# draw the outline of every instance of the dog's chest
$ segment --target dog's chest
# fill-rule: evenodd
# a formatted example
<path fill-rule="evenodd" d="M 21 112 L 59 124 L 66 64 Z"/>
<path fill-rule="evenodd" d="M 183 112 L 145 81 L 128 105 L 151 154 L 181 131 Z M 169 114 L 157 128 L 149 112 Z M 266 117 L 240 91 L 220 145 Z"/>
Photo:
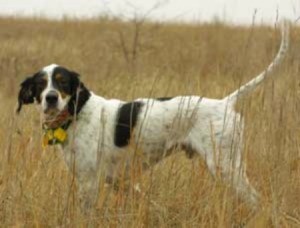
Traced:
<path fill-rule="evenodd" d="M 111 120 L 107 118 L 105 111 L 104 105 L 101 101 L 101 99 L 93 95 L 89 100 L 78 116 L 78 120 L 72 124 L 68 130 L 68 140 L 63 147 L 63 151 L 66 162 L 70 167 L 76 160 L 76 166 L 79 171 L 86 170 L 94 171 L 97 167 L 97 163 L 102 155 L 104 155 L 106 150 L 113 150 L 113 148 L 106 148 L 108 147 L 112 147 L 113 138 L 112 131 Z"/>

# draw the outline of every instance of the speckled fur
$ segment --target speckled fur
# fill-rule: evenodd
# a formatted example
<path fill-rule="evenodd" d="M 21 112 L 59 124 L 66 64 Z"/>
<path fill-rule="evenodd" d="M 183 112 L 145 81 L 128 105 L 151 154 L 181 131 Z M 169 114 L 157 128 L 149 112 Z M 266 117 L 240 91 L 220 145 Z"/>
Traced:
<path fill-rule="evenodd" d="M 84 205 L 90 205 L 95 199 L 99 181 L 110 180 L 111 183 L 118 175 L 120 165 L 129 164 L 131 154 L 127 152 L 129 147 L 142 151 L 141 157 L 143 158 L 144 167 L 148 167 L 170 154 L 174 147 L 181 146 L 197 153 L 204 159 L 212 175 L 221 177 L 226 183 L 230 183 L 239 195 L 254 206 L 258 201 L 258 195 L 247 179 L 245 171 L 245 166 L 242 160 L 243 135 L 244 124 L 240 114 L 233 109 L 238 98 L 252 91 L 268 76 L 282 60 L 287 51 L 288 43 L 288 25 L 282 28 L 283 37 L 280 49 L 274 60 L 264 72 L 222 100 L 203 98 L 196 96 L 180 96 L 169 99 L 136 99 L 144 104 L 140 111 L 129 145 L 124 147 L 117 147 L 114 142 L 117 114 L 120 107 L 125 102 L 113 99 L 108 100 L 93 93 L 82 108 L 77 117 L 68 129 L 68 140 L 61 147 L 67 164 L 71 169 L 75 161 L 75 172 L 79 182 L 80 192 Z M 51 73 L 56 65 L 51 65 L 43 69 Z"/>

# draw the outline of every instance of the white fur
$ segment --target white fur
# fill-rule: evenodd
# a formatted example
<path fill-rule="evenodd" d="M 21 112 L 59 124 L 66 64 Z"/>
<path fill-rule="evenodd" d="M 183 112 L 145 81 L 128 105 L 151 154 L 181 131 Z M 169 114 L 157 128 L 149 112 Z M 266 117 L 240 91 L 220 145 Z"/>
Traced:
<path fill-rule="evenodd" d="M 133 148 L 138 147 L 138 151 L 143 151 L 141 156 L 145 167 L 156 163 L 167 155 L 173 147 L 182 144 L 191 146 L 205 160 L 210 172 L 215 176 L 218 169 L 223 179 L 229 183 L 232 181 L 237 191 L 245 198 L 255 205 L 258 196 L 255 191 L 248 183 L 241 158 L 242 136 L 243 123 L 239 114 L 234 111 L 233 107 L 222 100 L 216 100 L 191 96 L 189 97 L 176 97 L 169 101 L 162 102 L 151 99 L 137 99 L 148 104 L 143 107 L 136 125 L 133 138 L 129 147 Z M 101 175 L 113 179 L 117 175 L 122 162 L 127 161 L 127 156 L 131 156 L 127 152 L 128 147 L 120 148 L 114 145 L 115 122 L 118 109 L 123 102 L 118 100 L 106 100 L 99 96 L 93 94 L 79 114 L 76 124 L 68 129 L 68 135 L 72 137 L 63 148 L 64 153 L 67 164 L 72 167 L 74 156 L 76 163 L 76 173 L 79 180 L 82 194 L 86 200 L 92 196 L 97 187 L 98 171 L 101 171 Z"/>
<path fill-rule="evenodd" d="M 173 147 L 181 144 L 190 146 L 204 159 L 211 173 L 216 176 L 218 172 L 224 181 L 231 184 L 239 195 L 254 205 L 258 203 L 258 196 L 255 190 L 249 183 L 246 176 L 244 163 L 242 162 L 243 136 L 244 123 L 239 113 L 234 110 L 235 101 L 239 94 L 243 95 L 247 92 L 251 92 L 282 60 L 287 50 L 288 42 L 287 26 L 283 31 L 283 36 L 280 50 L 273 62 L 263 73 L 222 100 L 203 98 L 196 96 L 179 96 L 167 101 L 162 102 L 154 99 L 136 99 L 144 103 L 138 118 L 129 147 L 142 152 L 138 156 L 142 157 L 145 166 L 153 164 L 166 156 Z M 130 165 L 130 158 L 128 152 L 128 147 L 120 148 L 114 145 L 114 135 L 118 108 L 125 102 L 118 100 L 108 100 L 93 93 L 78 115 L 76 120 L 68 129 L 68 141 L 62 147 L 66 162 L 71 169 L 75 161 L 75 172 L 80 183 L 81 195 L 87 205 L 94 201 L 100 177 L 115 178 L 123 164 Z M 43 69 L 50 75 L 55 65 L 51 65 Z"/>

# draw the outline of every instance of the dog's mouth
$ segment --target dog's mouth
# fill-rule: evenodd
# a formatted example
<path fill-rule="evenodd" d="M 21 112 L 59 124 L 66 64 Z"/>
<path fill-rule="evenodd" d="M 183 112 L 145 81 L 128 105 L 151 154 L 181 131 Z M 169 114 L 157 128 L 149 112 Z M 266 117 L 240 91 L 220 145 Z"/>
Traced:
<path fill-rule="evenodd" d="M 44 114 L 48 116 L 53 116 L 54 117 L 59 114 L 60 110 L 58 108 L 54 107 L 48 107 L 44 110 Z"/>

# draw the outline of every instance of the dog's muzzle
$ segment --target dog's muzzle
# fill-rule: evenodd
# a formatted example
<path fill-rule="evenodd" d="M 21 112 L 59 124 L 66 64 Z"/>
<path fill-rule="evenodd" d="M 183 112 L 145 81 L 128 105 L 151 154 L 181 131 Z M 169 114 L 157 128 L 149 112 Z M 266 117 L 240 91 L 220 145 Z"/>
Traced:
<path fill-rule="evenodd" d="M 53 106 L 57 104 L 58 99 L 58 95 L 57 92 L 53 91 L 50 91 L 46 96 L 46 101 L 49 106 Z"/>
<path fill-rule="evenodd" d="M 49 109 L 50 108 L 56 107 L 58 100 L 58 93 L 55 91 L 50 91 L 46 96 L 46 98 L 45 98 Z"/>

